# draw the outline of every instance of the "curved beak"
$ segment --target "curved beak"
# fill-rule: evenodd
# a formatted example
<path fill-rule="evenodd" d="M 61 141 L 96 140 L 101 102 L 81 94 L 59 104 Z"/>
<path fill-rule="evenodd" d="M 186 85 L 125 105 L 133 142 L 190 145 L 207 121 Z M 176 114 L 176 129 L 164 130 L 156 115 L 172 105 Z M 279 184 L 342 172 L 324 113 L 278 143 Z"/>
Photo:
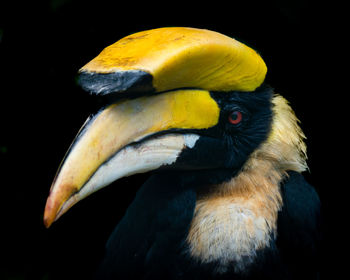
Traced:
<path fill-rule="evenodd" d="M 44 216 L 44 223 L 47 228 L 71 207 L 76 203 L 90 194 L 120 178 L 134 174 L 153 170 L 165 165 L 170 165 L 175 162 L 182 151 L 193 147 L 199 136 L 194 134 L 172 134 L 170 129 L 205 129 L 217 125 L 219 118 L 219 107 L 208 91 L 200 90 L 178 90 L 156 95 L 121 101 L 111 105 L 102 110 L 92 118 L 88 119 L 75 139 L 65 157 L 52 184 L 46 204 Z"/>

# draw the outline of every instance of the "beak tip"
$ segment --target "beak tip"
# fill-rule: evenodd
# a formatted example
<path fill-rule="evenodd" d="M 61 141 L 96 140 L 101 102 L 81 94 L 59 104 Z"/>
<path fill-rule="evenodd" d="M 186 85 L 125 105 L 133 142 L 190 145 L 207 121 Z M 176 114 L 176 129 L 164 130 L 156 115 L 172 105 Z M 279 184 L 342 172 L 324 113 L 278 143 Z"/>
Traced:
<path fill-rule="evenodd" d="M 51 225 L 52 223 L 48 218 L 44 216 L 43 222 L 45 227 L 48 229 Z"/>
<path fill-rule="evenodd" d="M 50 195 L 47 200 L 44 212 L 44 215 L 43 222 L 46 228 L 49 228 L 54 221 L 56 216 L 56 212 L 53 206 L 52 200 Z"/>

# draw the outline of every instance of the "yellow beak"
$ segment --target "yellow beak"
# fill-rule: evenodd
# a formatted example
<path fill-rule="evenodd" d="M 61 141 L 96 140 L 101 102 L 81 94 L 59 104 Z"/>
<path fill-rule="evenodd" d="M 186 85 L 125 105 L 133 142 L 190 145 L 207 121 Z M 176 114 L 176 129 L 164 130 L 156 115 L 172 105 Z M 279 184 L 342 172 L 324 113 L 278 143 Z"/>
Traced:
<path fill-rule="evenodd" d="M 51 187 L 50 193 L 46 204 L 44 216 L 44 223 L 47 228 L 72 206 L 80 200 L 101 188 L 122 177 L 153 170 L 165 165 L 174 163 L 181 152 L 185 148 L 192 148 L 199 136 L 192 134 L 177 134 L 171 133 L 171 129 L 204 129 L 214 126 L 218 123 L 220 110 L 217 104 L 208 91 L 202 90 L 178 90 L 156 95 L 118 102 L 107 107 L 85 123 L 68 152 L 59 169 Z M 168 131 L 164 134 L 159 134 L 163 131 Z"/>

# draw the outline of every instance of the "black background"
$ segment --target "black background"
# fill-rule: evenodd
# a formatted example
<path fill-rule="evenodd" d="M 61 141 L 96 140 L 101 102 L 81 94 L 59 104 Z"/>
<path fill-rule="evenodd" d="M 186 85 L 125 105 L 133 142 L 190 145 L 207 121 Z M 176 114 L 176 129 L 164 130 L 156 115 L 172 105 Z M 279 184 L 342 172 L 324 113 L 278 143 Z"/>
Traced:
<path fill-rule="evenodd" d="M 307 137 L 310 173 L 304 174 L 308 181 L 314 185 L 321 198 L 325 220 L 324 232 L 325 240 L 322 254 L 322 279 L 327 279 L 328 273 L 337 273 L 340 263 L 332 264 L 334 247 L 339 247 L 343 236 L 340 214 L 332 211 L 345 184 L 340 181 L 338 167 L 342 163 L 335 157 L 339 153 L 340 139 L 346 136 L 336 125 L 341 117 L 337 109 L 344 95 L 335 88 L 337 69 L 335 65 L 339 41 L 329 5 L 303 0 L 245 2 L 239 1 L 213 1 L 189 2 L 167 1 L 153 2 L 115 1 L 51 0 L 53 1 L 0 2 L 0 157 L 0 196 L 1 202 L 0 279 L 82 279 L 91 274 L 103 252 L 103 247 L 109 235 L 131 201 L 139 185 L 147 178 L 145 174 L 123 179 L 89 197 L 74 207 L 49 229 L 45 229 L 42 222 L 43 212 L 50 185 L 60 162 L 79 128 L 96 106 L 91 98 L 75 85 L 77 70 L 94 57 L 105 47 L 130 33 L 165 26 L 187 26 L 214 30 L 235 38 L 247 44 L 259 52 L 268 66 L 267 83 L 289 100 L 301 122 L 301 126 Z M 329 242 L 335 236 L 339 236 L 339 241 Z"/>

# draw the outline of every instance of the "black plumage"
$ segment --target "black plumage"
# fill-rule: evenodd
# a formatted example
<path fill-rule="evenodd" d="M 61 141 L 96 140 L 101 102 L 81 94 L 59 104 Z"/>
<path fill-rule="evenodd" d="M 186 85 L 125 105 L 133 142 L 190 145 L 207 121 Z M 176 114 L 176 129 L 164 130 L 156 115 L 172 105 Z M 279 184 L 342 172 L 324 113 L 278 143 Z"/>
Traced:
<path fill-rule="evenodd" d="M 168 170 L 172 167 L 161 168 L 139 190 L 135 199 L 110 237 L 106 247 L 106 254 L 97 274 L 97 279 L 318 279 L 317 254 L 320 230 L 320 203 L 316 192 L 304 179 L 300 173 L 290 170 L 280 185 L 283 206 L 278 213 L 276 237 L 272 235 L 268 247 L 256 251 L 257 256 L 254 263 L 245 271 L 235 271 L 235 263 L 226 273 L 216 273 L 217 262 L 204 263 L 191 257 L 186 240 L 198 197 L 209 191 L 212 185 L 228 181 L 238 174 L 252 152 L 258 148 L 267 139 L 273 119 L 272 106 L 273 89 L 263 85 L 260 89 L 248 95 L 237 92 L 229 93 L 211 93 L 221 107 L 220 123 L 209 130 L 197 131 L 201 136 L 194 149 L 184 150 L 175 165 L 182 171 Z M 227 121 L 228 114 L 234 109 L 244 112 L 245 121 L 238 127 L 230 126 Z M 173 133 L 184 133 L 184 130 L 174 130 Z"/>
<path fill-rule="evenodd" d="M 314 189 L 304 179 L 299 173 L 289 171 L 288 178 L 281 186 L 283 197 L 283 207 L 279 213 L 277 239 L 271 241 L 270 247 L 258 252 L 257 262 L 244 274 L 229 271 L 225 274 L 216 275 L 212 273 L 216 265 L 215 263 L 203 264 L 192 259 L 186 246 L 186 237 L 193 215 L 196 199 L 196 190 L 197 186 L 193 186 L 195 176 L 188 174 L 184 180 L 184 175 L 176 172 L 159 172 L 151 177 L 140 189 L 125 215 L 110 237 L 106 247 L 106 255 L 100 266 L 96 276 L 97 279 L 257 279 L 318 279 L 319 267 L 317 261 L 320 233 L 319 199 Z"/>

